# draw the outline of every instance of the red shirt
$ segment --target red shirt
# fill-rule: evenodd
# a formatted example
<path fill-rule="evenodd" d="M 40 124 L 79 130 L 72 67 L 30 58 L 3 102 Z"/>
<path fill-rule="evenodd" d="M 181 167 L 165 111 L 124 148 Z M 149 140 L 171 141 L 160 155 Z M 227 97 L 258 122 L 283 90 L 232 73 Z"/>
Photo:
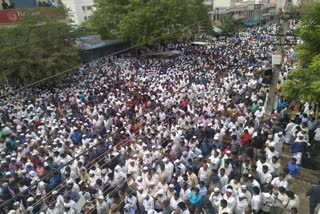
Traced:
<path fill-rule="evenodd" d="M 249 144 L 251 137 L 252 136 L 248 133 L 243 133 L 241 137 L 240 142 L 242 145 L 247 146 Z"/>

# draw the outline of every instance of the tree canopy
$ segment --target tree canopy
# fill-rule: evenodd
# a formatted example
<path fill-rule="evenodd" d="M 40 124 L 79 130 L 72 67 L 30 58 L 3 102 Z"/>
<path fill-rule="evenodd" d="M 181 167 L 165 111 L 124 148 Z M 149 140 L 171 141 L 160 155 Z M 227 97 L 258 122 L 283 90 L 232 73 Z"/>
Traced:
<path fill-rule="evenodd" d="M 236 29 L 236 25 L 234 20 L 232 16 L 230 15 L 226 15 L 222 17 L 221 22 L 222 28 L 225 33 L 229 33 L 231 34 L 235 33 Z"/>
<path fill-rule="evenodd" d="M 303 16 L 300 24 L 298 30 L 298 36 L 302 39 L 303 43 L 296 46 L 297 57 L 299 61 L 299 67 L 290 72 L 289 79 L 285 81 L 282 85 L 282 94 L 286 97 L 298 99 L 302 99 L 308 101 L 319 101 L 320 97 L 320 2 L 310 7 L 308 11 Z"/>
<path fill-rule="evenodd" d="M 176 38 L 191 30 L 194 31 L 200 28 L 206 29 L 209 24 L 208 8 L 203 4 L 203 0 L 96 0 L 96 10 L 86 25 L 96 28 L 97 32 L 104 38 L 115 38 L 127 40 L 133 45 L 140 44 L 151 41 L 150 43 L 155 43 Z M 189 28 L 184 28 L 184 26 L 189 26 L 193 26 Z M 155 41 L 157 37 L 161 37 L 159 40 Z M 169 33 L 171 36 L 164 36 Z M 180 33 L 174 33 L 178 31 Z"/>
<path fill-rule="evenodd" d="M 38 80 L 43 79 L 61 72 L 80 64 L 80 59 L 78 50 L 75 46 L 75 35 L 72 31 L 72 27 L 65 23 L 63 19 L 54 19 L 51 17 L 45 17 L 35 9 L 24 14 L 23 20 L 13 26 L 9 26 L 1 29 L 0 34 L 0 80 L 13 80 L 18 82 L 23 85 L 29 84 Z M 63 12 L 65 10 L 61 8 Z"/>

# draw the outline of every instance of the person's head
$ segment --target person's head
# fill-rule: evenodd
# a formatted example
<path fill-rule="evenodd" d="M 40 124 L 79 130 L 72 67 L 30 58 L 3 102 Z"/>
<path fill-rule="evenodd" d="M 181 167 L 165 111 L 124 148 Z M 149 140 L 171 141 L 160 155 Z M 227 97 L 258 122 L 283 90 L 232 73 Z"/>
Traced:
<path fill-rule="evenodd" d="M 220 169 L 220 173 L 223 177 L 225 173 L 225 169 L 223 168 Z"/>
<path fill-rule="evenodd" d="M 220 189 L 218 188 L 214 188 L 214 195 L 217 196 L 220 194 Z"/>
<path fill-rule="evenodd" d="M 290 214 L 298 214 L 298 209 L 296 207 L 292 207 L 290 211 Z"/>
<path fill-rule="evenodd" d="M 291 163 L 295 165 L 297 161 L 297 159 L 296 158 L 292 158 L 291 161 Z"/>
<path fill-rule="evenodd" d="M 177 200 L 179 199 L 179 195 L 176 191 L 174 194 L 174 199 Z"/>
<path fill-rule="evenodd" d="M 255 186 L 254 186 L 252 190 L 254 195 L 259 195 L 260 194 L 260 190 L 259 187 Z"/>
<path fill-rule="evenodd" d="M 244 214 L 252 214 L 252 211 L 250 207 L 246 207 L 244 210 Z"/>
<path fill-rule="evenodd" d="M 279 180 L 282 181 L 285 179 L 285 174 L 284 173 L 280 173 L 279 176 Z"/>
<path fill-rule="evenodd" d="M 277 156 L 273 156 L 272 159 L 272 163 L 277 163 L 278 161 L 278 157 Z"/>
<path fill-rule="evenodd" d="M 289 173 L 289 169 L 286 167 L 284 168 L 283 169 L 283 173 L 286 175 L 290 174 Z"/>
<path fill-rule="evenodd" d="M 294 191 L 289 190 L 287 191 L 286 192 L 287 196 L 291 199 L 294 199 L 295 197 L 294 193 L 292 192 Z"/>
<path fill-rule="evenodd" d="M 263 173 L 267 173 L 268 171 L 268 166 L 267 165 L 263 165 L 263 169 L 262 167 Z"/>
<path fill-rule="evenodd" d="M 199 189 L 196 187 L 195 186 L 192 190 L 192 191 L 194 194 L 198 194 L 199 193 Z"/>
<path fill-rule="evenodd" d="M 278 187 L 280 188 L 278 189 L 281 194 L 284 194 L 286 191 L 285 187 L 281 186 L 282 187 Z"/>
<path fill-rule="evenodd" d="M 208 168 L 207 162 L 206 164 L 205 161 L 202 165 L 205 170 Z"/>
<path fill-rule="evenodd" d="M 228 186 L 226 192 L 227 197 L 228 197 L 232 196 L 233 192 L 232 187 L 230 186 Z"/>
<path fill-rule="evenodd" d="M 220 202 L 220 206 L 223 208 L 227 207 L 227 201 L 224 199 L 223 198 Z"/>

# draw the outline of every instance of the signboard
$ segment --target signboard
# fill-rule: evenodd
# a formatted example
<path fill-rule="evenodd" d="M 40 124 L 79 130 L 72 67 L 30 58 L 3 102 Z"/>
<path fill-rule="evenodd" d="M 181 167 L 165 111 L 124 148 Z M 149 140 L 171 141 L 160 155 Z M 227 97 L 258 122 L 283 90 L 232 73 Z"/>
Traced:
<path fill-rule="evenodd" d="M 21 19 L 22 15 L 22 14 L 19 10 L 11 9 L 8 9 L 4 10 L 0 10 L 0 23 L 13 23 L 17 22 Z"/>
<path fill-rule="evenodd" d="M 262 4 L 255 4 L 254 7 L 254 9 L 261 9 L 262 8 Z"/>
<path fill-rule="evenodd" d="M 22 19 L 24 15 L 28 14 L 32 15 L 41 14 L 42 16 L 47 18 L 64 19 L 66 16 L 64 9 L 61 7 L 50 7 L 48 8 L 39 8 L 19 9 L 12 9 L 0 10 L 0 24 L 12 24 L 18 22 Z"/>

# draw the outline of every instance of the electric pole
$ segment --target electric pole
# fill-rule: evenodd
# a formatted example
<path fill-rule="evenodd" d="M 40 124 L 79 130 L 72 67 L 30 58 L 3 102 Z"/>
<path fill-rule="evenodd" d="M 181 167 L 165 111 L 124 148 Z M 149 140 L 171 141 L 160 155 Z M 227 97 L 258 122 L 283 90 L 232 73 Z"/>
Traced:
<path fill-rule="evenodd" d="M 284 11 L 282 11 L 282 14 L 279 10 L 279 18 L 280 26 L 277 33 L 277 45 L 276 43 L 277 48 L 276 53 L 272 55 L 272 63 L 273 69 L 269 91 L 266 102 L 266 105 L 265 114 L 270 116 L 272 113 L 274 109 L 275 103 L 277 96 L 277 86 L 279 75 L 280 71 L 281 73 L 281 69 L 283 58 L 283 47 L 285 43 L 286 34 L 289 26 L 288 17 L 286 14 L 290 13 L 291 6 L 292 4 L 292 0 L 286 0 L 284 5 Z"/>

